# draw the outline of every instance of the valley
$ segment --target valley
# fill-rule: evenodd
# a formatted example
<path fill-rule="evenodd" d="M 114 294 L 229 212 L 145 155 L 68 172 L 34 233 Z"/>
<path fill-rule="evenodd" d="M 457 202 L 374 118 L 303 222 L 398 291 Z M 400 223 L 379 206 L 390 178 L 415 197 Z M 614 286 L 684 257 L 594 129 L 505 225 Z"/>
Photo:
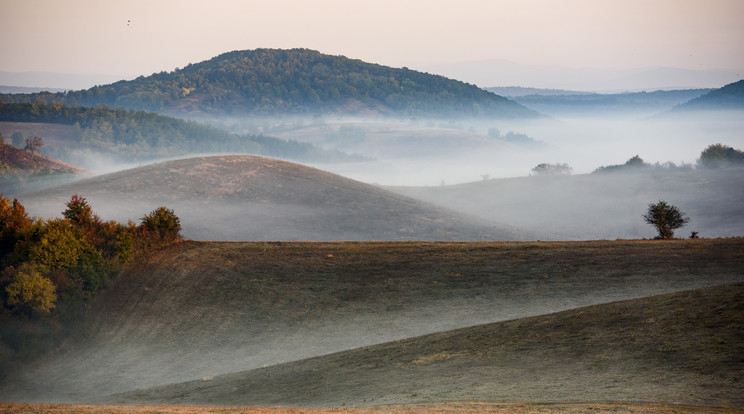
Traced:
<path fill-rule="evenodd" d="M 0 295 L 3 326 L 0 350 L 0 412 L 322 412 L 449 413 L 744 412 L 744 194 L 743 81 L 707 88 L 605 94 L 519 87 L 485 88 L 442 76 L 303 49 L 253 49 L 228 52 L 182 67 L 76 91 L 32 89 L 0 95 L 0 132 L 2 137 L 0 244 Z M 682 210 L 690 219 L 670 240 L 655 240 L 655 230 L 641 215 L 661 199 Z M 174 210 L 168 239 L 158 239 L 158 227 L 136 223 L 159 206 Z M 38 296 L 21 297 L 27 279 L 60 307 L 37 306 Z M 85 215 L 67 214 L 71 198 L 90 208 Z M 43 137 L 44 147 L 23 149 L 23 138 Z"/>

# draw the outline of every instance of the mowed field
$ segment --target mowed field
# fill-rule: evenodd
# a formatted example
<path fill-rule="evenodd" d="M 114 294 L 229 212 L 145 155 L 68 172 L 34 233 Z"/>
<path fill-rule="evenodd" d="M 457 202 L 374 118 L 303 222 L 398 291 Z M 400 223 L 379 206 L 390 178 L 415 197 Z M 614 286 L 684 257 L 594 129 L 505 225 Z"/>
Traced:
<path fill-rule="evenodd" d="M 360 412 L 608 412 L 615 410 L 662 412 L 736 411 L 744 407 L 744 238 L 659 241 L 523 242 L 442 243 L 422 242 L 302 242 L 276 243 L 181 242 L 152 254 L 118 276 L 92 303 L 75 334 L 59 349 L 8 379 L 0 388 L 4 401 L 128 405 L 122 408 L 77 408 L 99 412 L 118 410 L 173 412 L 184 408 L 155 408 L 151 406 L 316 407 L 302 412 L 345 411 L 345 406 L 363 407 Z M 40 406 L 6 406 L 9 410 L 34 409 Z"/>

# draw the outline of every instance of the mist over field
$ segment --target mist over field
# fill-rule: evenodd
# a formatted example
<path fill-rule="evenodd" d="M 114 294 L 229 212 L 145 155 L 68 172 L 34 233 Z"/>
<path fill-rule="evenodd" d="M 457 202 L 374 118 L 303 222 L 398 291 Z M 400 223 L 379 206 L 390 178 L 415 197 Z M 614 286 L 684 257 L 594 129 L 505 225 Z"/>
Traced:
<path fill-rule="evenodd" d="M 501 178 L 530 176 L 532 168 L 542 163 L 568 163 L 574 174 L 587 174 L 603 166 L 622 164 L 637 155 L 650 164 L 673 163 L 678 166 L 694 166 L 702 151 L 711 144 L 720 143 L 737 148 L 744 148 L 744 120 L 739 111 L 700 114 L 688 116 L 667 115 L 663 113 L 586 115 L 575 111 L 571 115 L 526 121 L 490 121 L 463 119 L 381 121 L 374 119 L 333 119 L 321 123 L 274 129 L 269 132 L 281 138 L 311 143 L 326 148 L 332 148 L 369 157 L 369 161 L 361 163 L 309 163 L 319 168 L 368 183 L 399 186 L 438 186 Z M 510 140 L 509 135 L 523 139 Z"/>
<path fill-rule="evenodd" d="M 537 89 L 510 99 L 455 79 L 302 49 L 259 49 L 228 52 L 201 63 L 79 91 L 0 95 L 2 193 L 19 201 L 2 200 L 0 295 L 0 393 L 16 401 L 329 406 L 458 401 L 634 401 L 742 407 L 741 313 L 744 219 L 744 80 L 714 89 L 605 94 Z M 674 240 L 658 240 L 644 213 L 661 199 L 684 212 Z M 37 285 L 34 298 L 22 297 L 25 282 Z"/>

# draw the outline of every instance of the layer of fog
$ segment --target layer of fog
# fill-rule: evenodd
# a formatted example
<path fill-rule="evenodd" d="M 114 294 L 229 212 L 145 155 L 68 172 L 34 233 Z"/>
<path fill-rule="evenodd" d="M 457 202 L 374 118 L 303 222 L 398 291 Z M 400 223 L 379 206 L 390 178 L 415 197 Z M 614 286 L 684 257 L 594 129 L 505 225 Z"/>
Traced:
<path fill-rule="evenodd" d="M 740 201 L 729 188 L 741 188 L 736 174 L 715 186 L 706 185 L 703 178 L 680 174 L 663 177 L 638 175 L 627 180 L 596 177 L 592 172 L 602 166 L 622 164 L 638 154 L 648 164 L 672 162 L 677 166 L 693 167 L 702 150 L 715 142 L 744 149 L 744 118 L 740 112 L 718 112 L 673 116 L 646 116 L 641 118 L 620 114 L 605 118 L 577 114 L 571 118 L 548 118 L 520 121 L 490 120 L 447 120 L 356 118 L 324 118 L 265 120 L 231 120 L 233 130 L 246 133 L 262 133 L 367 156 L 370 161 L 349 163 L 305 163 L 358 181 L 397 188 L 397 192 L 473 217 L 485 224 L 518 229 L 517 239 L 581 239 L 654 237 L 653 231 L 639 218 L 649 203 L 665 198 L 689 214 L 693 221 L 684 231 L 698 231 L 705 237 L 743 235 L 744 228 L 726 223 L 727 218 L 739 219 Z M 185 236 L 200 239 L 230 240 L 398 240 L 404 237 L 386 236 L 364 224 L 365 217 L 358 216 L 359 225 L 345 228 L 321 209 L 310 206 L 269 206 L 258 204 L 221 202 L 203 206 L 199 199 L 172 202 L 167 197 L 132 200 L 121 194 L 91 197 L 92 207 L 105 219 L 138 221 L 144 214 L 161 205 L 173 208 L 183 218 Z M 567 163 L 575 174 L 559 186 L 555 181 L 498 183 L 498 179 L 529 176 L 533 167 L 542 163 Z M 40 217 L 59 216 L 71 194 L 29 206 L 31 214 Z M 582 219 L 582 207 L 593 213 L 602 226 L 592 226 Z M 123 166 L 108 159 L 98 159 L 100 169 L 114 170 Z M 488 186 L 466 190 L 450 186 L 466 183 L 482 183 Z M 211 217 L 238 217 L 243 214 L 243 221 L 218 223 Z M 325 231 L 323 223 L 332 223 L 333 231 Z M 595 176 L 590 179 L 581 179 L 583 175 Z"/>
<path fill-rule="evenodd" d="M 209 297 L 190 305 L 204 311 L 197 326 L 169 313 L 142 315 L 154 304 L 139 302 L 137 314 L 117 319 L 113 325 L 99 326 L 77 340 L 61 354 L 53 354 L 26 370 L 3 389 L 3 394 L 14 401 L 85 402 L 109 394 L 238 372 L 371 345 L 459 328 L 556 312 L 584 306 L 742 281 L 741 274 L 708 278 L 684 274 L 666 275 L 638 273 L 611 278 L 585 275 L 551 279 L 539 275 L 519 277 L 503 275 L 504 284 L 496 277 L 491 284 L 454 296 L 445 289 L 440 296 L 417 302 L 416 295 L 383 309 L 363 298 L 355 298 L 331 313 L 301 321 L 287 320 L 249 322 L 249 328 L 226 317 L 235 310 L 216 308 Z M 144 325 L 140 317 L 150 322 Z"/>
<path fill-rule="evenodd" d="M 576 174 L 590 173 L 602 166 L 621 164 L 637 154 L 649 164 L 672 162 L 676 165 L 694 165 L 704 149 L 711 144 L 722 143 L 739 149 L 744 148 L 744 118 L 741 113 L 718 112 L 693 116 L 660 117 L 615 115 L 604 117 L 588 117 L 556 118 L 527 121 L 437 121 L 411 120 L 394 123 L 382 123 L 372 120 L 329 120 L 321 125 L 282 129 L 270 132 L 280 137 L 311 143 L 326 148 L 334 148 L 371 157 L 370 162 L 347 164 L 310 163 L 316 167 L 367 183 L 403 186 L 435 186 L 470 182 L 493 178 L 529 176 L 532 168 L 541 163 L 568 163 Z M 510 133 L 526 136 L 536 142 L 510 142 L 503 138 Z"/>

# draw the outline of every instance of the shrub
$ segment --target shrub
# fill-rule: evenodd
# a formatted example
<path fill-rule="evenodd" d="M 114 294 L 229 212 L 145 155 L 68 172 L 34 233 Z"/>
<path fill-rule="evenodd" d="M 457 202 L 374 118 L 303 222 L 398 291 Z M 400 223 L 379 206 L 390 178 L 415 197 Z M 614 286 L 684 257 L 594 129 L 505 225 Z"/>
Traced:
<path fill-rule="evenodd" d="M 144 229 L 155 235 L 155 237 L 161 241 L 172 241 L 181 237 L 180 233 L 181 229 L 180 223 L 180 219 L 175 215 L 174 211 L 165 207 L 160 207 L 150 213 L 145 215 L 142 219 L 142 225 Z"/>

